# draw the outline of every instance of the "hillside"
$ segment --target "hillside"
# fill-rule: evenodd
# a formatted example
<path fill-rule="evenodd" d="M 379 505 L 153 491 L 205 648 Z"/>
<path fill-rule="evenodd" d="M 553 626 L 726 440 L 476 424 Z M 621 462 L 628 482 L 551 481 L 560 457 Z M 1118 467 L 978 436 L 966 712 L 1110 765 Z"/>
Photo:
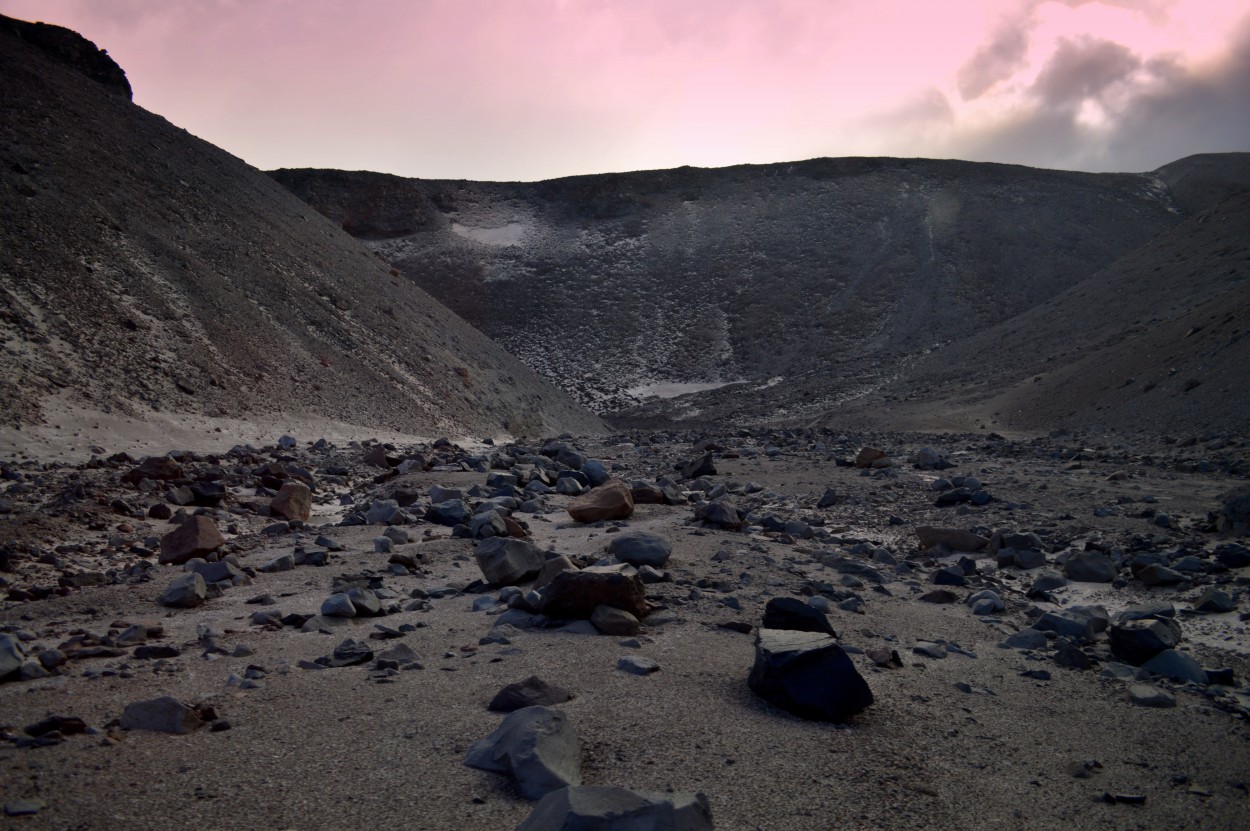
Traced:
<path fill-rule="evenodd" d="M 9 428 L 42 422 L 51 402 L 84 411 L 141 415 L 154 411 L 254 419 L 301 413 L 354 424 L 419 433 L 531 434 L 602 429 L 599 421 L 262 173 L 133 104 L 124 73 L 94 45 L 68 30 L 4 19 L 0 29 L 0 326 L 5 358 L 0 364 L 0 421 Z"/>
<path fill-rule="evenodd" d="M 743 414 L 719 408 L 717 418 L 804 416 L 900 372 L 916 356 L 1031 308 L 1143 244 L 1181 219 L 1165 183 L 1154 175 L 1095 175 L 966 162 L 899 159 L 820 159 L 799 163 L 590 176 L 535 183 L 486 183 L 406 180 L 380 174 L 283 170 L 274 177 L 514 353 L 601 412 L 629 407 L 658 384 L 705 385 L 736 381 Z M 658 423 L 690 409 L 652 406 Z"/>

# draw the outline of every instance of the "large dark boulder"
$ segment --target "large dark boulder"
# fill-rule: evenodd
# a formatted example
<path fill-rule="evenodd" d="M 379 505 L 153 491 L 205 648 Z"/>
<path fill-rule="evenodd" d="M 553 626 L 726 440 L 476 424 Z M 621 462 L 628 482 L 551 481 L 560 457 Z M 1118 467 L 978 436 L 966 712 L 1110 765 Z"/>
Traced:
<path fill-rule="evenodd" d="M 761 628 L 768 629 L 823 633 L 836 638 L 836 633 L 825 614 L 799 599 L 786 597 L 770 599 L 766 605 Z"/>
<path fill-rule="evenodd" d="M 749 688 L 766 701 L 802 718 L 833 722 L 844 722 L 873 703 L 873 694 L 845 652 L 831 636 L 822 633 L 760 628 L 757 635 L 755 661 L 748 679 Z"/>
<path fill-rule="evenodd" d="M 590 619 L 598 606 L 609 606 L 628 612 L 641 620 L 652 610 L 645 598 L 644 584 L 636 573 L 627 573 L 618 568 L 600 568 L 592 567 L 578 571 L 563 571 L 557 574 L 543 590 L 540 611 L 550 617 L 561 618 Z"/>
<path fill-rule="evenodd" d="M 714 827 L 707 798 L 702 793 L 646 793 L 613 786 L 572 786 L 549 793 L 538 802 L 529 816 L 517 827 L 516 831 L 713 831 Z"/>
<path fill-rule="evenodd" d="M 1164 650 L 1174 648 L 1181 640 L 1181 627 L 1176 621 L 1169 619 L 1144 619 L 1125 621 L 1109 628 L 1111 651 L 1120 659 L 1135 666 L 1140 666 Z"/>

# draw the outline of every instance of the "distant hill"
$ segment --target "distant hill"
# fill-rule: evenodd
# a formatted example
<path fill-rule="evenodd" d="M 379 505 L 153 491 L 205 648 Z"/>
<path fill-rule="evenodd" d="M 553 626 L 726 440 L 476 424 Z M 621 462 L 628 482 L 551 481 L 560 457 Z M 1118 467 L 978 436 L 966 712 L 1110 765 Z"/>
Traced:
<path fill-rule="evenodd" d="M 51 395 L 93 410 L 136 413 L 150 409 L 224 416 L 260 417 L 278 413 L 304 414 L 419 433 L 530 434 L 602 430 L 602 422 L 527 368 L 267 176 L 132 103 L 124 72 L 93 44 L 68 30 L 1 18 L 0 37 L 0 330 L 5 355 L 0 364 L 0 420 L 10 426 L 39 421 Z"/>

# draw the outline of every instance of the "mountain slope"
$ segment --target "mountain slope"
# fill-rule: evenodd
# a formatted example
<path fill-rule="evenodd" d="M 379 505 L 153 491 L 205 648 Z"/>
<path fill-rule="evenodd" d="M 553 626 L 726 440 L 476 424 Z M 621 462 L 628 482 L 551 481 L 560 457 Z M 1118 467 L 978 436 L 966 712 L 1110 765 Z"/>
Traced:
<path fill-rule="evenodd" d="M 896 396 L 896 417 L 916 423 L 939 422 L 960 413 L 994 426 L 1030 429 L 1096 425 L 1154 432 L 1244 431 L 1250 411 L 1250 386 L 1246 383 L 1250 349 L 1250 192 L 1242 192 L 1200 213 L 1046 303 L 926 357 L 882 394 Z"/>
<path fill-rule="evenodd" d="M 603 429 L 600 421 L 550 385 L 259 171 L 129 102 L 129 88 L 86 69 L 103 65 L 94 45 L 66 30 L 5 20 L 0 31 L 0 324 L 5 359 L 0 362 L 0 420 L 9 425 L 37 422 L 50 395 L 69 395 L 75 406 L 108 412 L 172 411 L 227 416 L 298 413 L 418 433 L 471 432 L 527 434 Z"/>
<path fill-rule="evenodd" d="M 917 355 L 1031 308 L 1074 284 L 1181 220 L 1165 183 L 1155 175 L 1070 173 L 1001 165 L 913 159 L 819 159 L 799 163 L 577 177 L 537 183 L 492 183 L 409 180 L 377 174 L 283 169 L 270 174 L 531 365 L 601 411 L 617 410 L 640 400 L 628 390 L 664 382 L 688 384 L 747 381 L 728 393 L 703 395 L 698 406 L 716 420 L 808 415 L 898 373 Z M 662 420 L 691 413 L 682 402 L 635 411 Z"/>

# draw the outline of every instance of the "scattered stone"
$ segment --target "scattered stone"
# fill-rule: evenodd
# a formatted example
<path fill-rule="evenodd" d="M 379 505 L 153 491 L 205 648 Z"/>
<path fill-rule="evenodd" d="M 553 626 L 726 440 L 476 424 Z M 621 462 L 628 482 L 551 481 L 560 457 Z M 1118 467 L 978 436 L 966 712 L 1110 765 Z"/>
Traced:
<path fill-rule="evenodd" d="M 831 636 L 826 633 L 762 628 L 757 631 L 755 660 L 748 679 L 749 688 L 761 698 L 799 717 L 821 721 L 844 722 L 873 703 L 872 692 L 846 653 Z"/>
<path fill-rule="evenodd" d="M 726 500 L 718 498 L 698 506 L 695 511 L 695 518 L 714 526 L 727 530 L 739 530 L 744 526 L 745 522 L 737 508 Z"/>
<path fill-rule="evenodd" d="M 465 755 L 464 765 L 513 776 L 524 799 L 535 800 L 564 787 L 581 784 L 580 758 L 581 753 L 575 728 L 564 713 L 554 708 L 535 706 L 512 711 L 489 737 L 473 744 Z"/>
<path fill-rule="evenodd" d="M 644 586 L 636 573 L 626 573 L 619 567 L 593 567 L 577 571 L 563 571 L 557 574 L 543 590 L 539 611 L 553 618 L 589 619 L 597 606 L 609 606 L 626 611 L 639 619 L 645 618 L 650 611 L 650 606 L 646 603 Z"/>
<path fill-rule="evenodd" d="M 1168 619 L 1143 619 L 1125 621 L 1110 628 L 1109 633 L 1112 653 L 1120 659 L 1134 666 L 1140 666 L 1164 650 L 1173 648 L 1179 643 L 1181 636 L 1181 628 L 1175 621 Z"/>
<path fill-rule="evenodd" d="M 172 580 L 159 601 L 162 605 L 177 608 L 194 608 L 203 603 L 207 596 L 207 585 L 203 577 L 194 572 L 187 572 L 179 575 Z"/>
<path fill-rule="evenodd" d="M 1215 587 L 1208 587 L 1194 602 L 1194 609 L 1199 612 L 1211 614 L 1233 612 L 1236 608 L 1236 601 L 1227 593 Z"/>
<path fill-rule="evenodd" d="M 956 593 L 948 589 L 935 589 L 923 595 L 919 599 L 923 602 L 935 604 L 956 604 L 960 602 L 960 596 Z"/>
<path fill-rule="evenodd" d="M 1115 566 L 1107 555 L 1093 550 L 1079 552 L 1068 558 L 1064 565 L 1064 573 L 1067 578 L 1079 582 L 1104 583 L 1112 582 L 1117 574 Z"/>
<path fill-rule="evenodd" d="M 270 511 L 272 515 L 284 518 L 289 521 L 307 521 L 311 515 L 312 499 L 310 488 L 302 482 L 294 481 L 288 481 L 282 485 L 277 494 L 270 503 Z"/>
<path fill-rule="evenodd" d="M 1182 574 L 1161 564 L 1156 563 L 1148 565 L 1137 572 L 1136 576 L 1144 585 L 1152 587 L 1174 585 L 1185 581 L 1186 577 Z"/>
<path fill-rule="evenodd" d="M 153 699 L 130 703 L 119 720 L 120 727 L 129 730 L 143 730 L 176 734 L 185 734 L 190 733 L 202 726 L 203 721 L 198 711 L 170 696 L 164 696 Z"/>
<path fill-rule="evenodd" d="M 609 606 L 600 605 L 593 610 L 590 621 L 598 631 L 606 635 L 623 636 L 631 636 L 637 634 L 640 629 L 638 618 L 626 611 Z"/>
<path fill-rule="evenodd" d="M 1207 674 L 1193 657 L 1186 653 L 1173 648 L 1169 648 L 1162 651 L 1141 665 L 1141 668 L 1155 675 L 1177 681 L 1194 683 L 1204 686 L 1207 682 Z"/>
<path fill-rule="evenodd" d="M 945 645 L 931 642 L 920 641 L 915 644 L 912 651 L 916 654 L 933 659 L 945 659 L 948 650 Z"/>
<path fill-rule="evenodd" d="M 924 526 L 918 526 L 915 530 L 922 549 L 927 549 L 937 545 L 943 545 L 954 551 L 966 551 L 973 552 L 982 550 L 989 545 L 990 540 L 979 535 L 959 529 Z"/>
<path fill-rule="evenodd" d="M 608 553 L 620 561 L 639 567 L 648 566 L 655 568 L 662 568 L 667 564 L 672 552 L 672 544 L 658 534 L 642 531 L 634 531 L 614 535 L 607 549 Z"/>
<path fill-rule="evenodd" d="M 590 523 L 606 520 L 626 519 L 633 514 L 634 504 L 630 487 L 619 480 L 614 480 L 591 490 L 585 494 L 572 500 L 567 509 L 573 520 L 580 523 Z"/>
<path fill-rule="evenodd" d="M 204 557 L 225 544 L 225 540 L 214 521 L 208 517 L 200 515 L 193 515 L 161 539 L 159 560 L 160 564 L 173 564 L 180 565 L 195 557 Z"/>
<path fill-rule="evenodd" d="M 648 675 L 657 672 L 661 669 L 660 665 L 652 659 L 641 656 L 627 656 L 619 659 L 617 664 L 617 668 L 631 674 L 640 675 Z"/>
<path fill-rule="evenodd" d="M 869 468 L 873 467 L 879 462 L 888 458 L 886 451 L 879 448 L 871 447 L 865 447 L 860 449 L 855 460 L 855 467 L 860 468 Z"/>
<path fill-rule="evenodd" d="M 4 804 L 4 809 L 5 815 L 10 817 L 27 816 L 32 816 L 47 807 L 46 803 L 42 800 L 37 798 L 12 799 Z M 706 826 L 710 829 L 712 825 Z"/>
<path fill-rule="evenodd" d="M 1135 683 L 1129 685 L 1127 691 L 1131 702 L 1140 706 L 1158 708 L 1170 708 L 1176 706 L 1176 699 L 1173 694 L 1160 688 L 1145 684 Z"/>
<path fill-rule="evenodd" d="M 357 614 L 356 607 L 346 593 L 339 592 L 331 595 L 323 602 L 320 608 L 320 614 L 329 617 L 354 618 Z"/>
<path fill-rule="evenodd" d="M 485 578 L 491 585 L 497 587 L 517 584 L 537 577 L 544 568 L 544 556 L 537 546 L 528 541 L 502 536 L 495 536 L 480 541 L 476 544 L 474 552 L 475 559 Z"/>
<path fill-rule="evenodd" d="M 488 704 L 488 709 L 497 712 L 510 713 L 526 707 L 537 706 L 549 706 L 566 702 L 573 698 L 572 694 L 562 687 L 549 684 L 536 676 L 530 676 L 522 681 L 504 686 Z"/>
<path fill-rule="evenodd" d="M 8 676 L 17 674 L 26 659 L 25 649 L 19 639 L 9 634 L 0 634 L 0 680 L 5 680 Z"/>
<path fill-rule="evenodd" d="M 1046 635 L 1038 629 L 1023 629 L 1012 634 L 997 645 L 1001 648 L 1006 648 L 1026 650 L 1036 650 L 1045 648 L 1048 643 Z"/>
<path fill-rule="evenodd" d="M 766 629 L 824 633 L 836 639 L 837 635 L 825 614 L 811 605 L 796 598 L 771 598 L 766 605 L 761 626 Z"/>
<path fill-rule="evenodd" d="M 517 827 L 516 831 L 711 831 L 714 827 L 708 800 L 703 794 L 681 793 L 653 794 L 609 786 L 573 786 L 549 793 L 538 802 L 529 816 Z"/>

